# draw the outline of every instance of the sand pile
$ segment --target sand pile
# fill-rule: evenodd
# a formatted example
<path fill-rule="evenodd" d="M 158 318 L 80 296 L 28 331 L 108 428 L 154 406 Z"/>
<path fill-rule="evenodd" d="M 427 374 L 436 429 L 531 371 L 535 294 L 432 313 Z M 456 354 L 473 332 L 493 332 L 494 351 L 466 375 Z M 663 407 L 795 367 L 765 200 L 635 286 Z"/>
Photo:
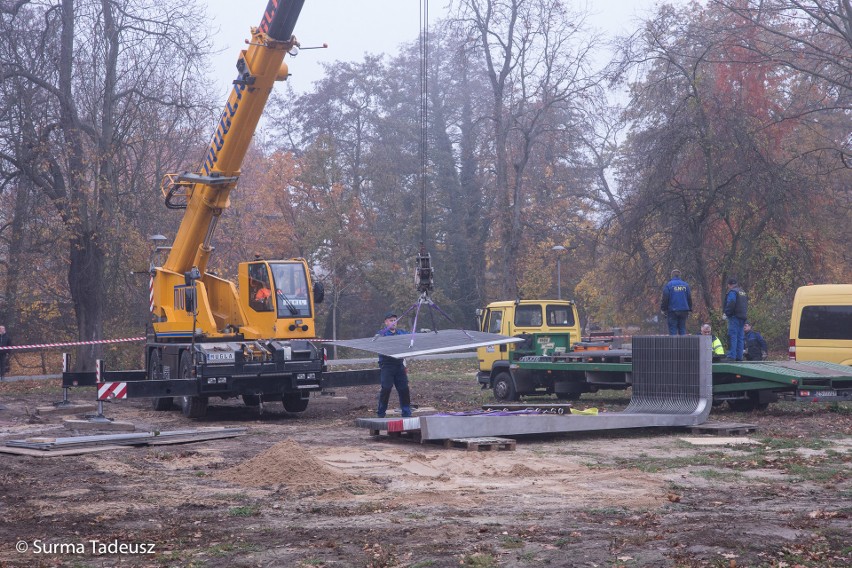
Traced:
<path fill-rule="evenodd" d="M 215 477 L 224 481 L 252 487 L 285 488 L 304 491 L 321 492 L 343 487 L 362 489 L 370 484 L 339 471 L 311 455 L 306 449 L 296 442 L 288 440 L 279 443 L 249 460 L 218 473 Z"/>

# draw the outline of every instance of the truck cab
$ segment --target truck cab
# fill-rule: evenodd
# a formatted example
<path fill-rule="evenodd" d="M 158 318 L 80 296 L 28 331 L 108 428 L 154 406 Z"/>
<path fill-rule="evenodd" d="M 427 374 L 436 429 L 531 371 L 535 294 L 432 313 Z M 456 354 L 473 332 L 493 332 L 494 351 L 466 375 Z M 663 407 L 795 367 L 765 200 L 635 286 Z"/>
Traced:
<path fill-rule="evenodd" d="M 517 383 L 511 372 L 511 363 L 523 355 L 554 355 L 571 351 L 572 344 L 580 341 L 581 335 L 577 310 L 573 300 L 521 300 L 493 302 L 478 312 L 480 330 L 484 332 L 523 337 L 527 340 L 516 344 L 493 345 L 479 348 L 477 352 L 479 371 L 476 378 L 483 389 L 494 388 L 497 399 L 514 400 L 527 389 Z"/>

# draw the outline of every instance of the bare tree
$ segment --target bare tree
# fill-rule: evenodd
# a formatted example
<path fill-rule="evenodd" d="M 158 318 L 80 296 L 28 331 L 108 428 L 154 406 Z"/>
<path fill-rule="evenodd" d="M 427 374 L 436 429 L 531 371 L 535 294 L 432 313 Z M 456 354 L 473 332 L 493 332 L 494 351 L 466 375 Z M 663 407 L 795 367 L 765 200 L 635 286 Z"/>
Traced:
<path fill-rule="evenodd" d="M 187 34 L 186 30 L 205 30 L 196 17 L 200 12 L 194 4 L 140 0 L 61 0 L 45 3 L 23 2 L 3 7 L 0 34 L 11 39 L 0 60 L 3 77 L 20 81 L 38 94 L 31 101 L 35 106 L 22 110 L 18 127 L 7 132 L 0 158 L 27 178 L 51 205 L 63 224 L 68 242 L 68 284 L 74 307 L 78 338 L 93 341 L 103 337 L 107 257 L 127 235 L 124 210 L 127 187 L 153 189 L 153 183 L 140 184 L 138 172 L 128 171 L 129 164 L 140 165 L 135 153 L 146 145 L 139 137 L 152 134 L 149 127 L 158 118 L 158 108 L 191 109 L 198 95 L 190 80 L 206 51 L 206 32 Z M 81 368 L 92 368 L 97 348 L 80 347 L 76 365 Z M 146 164 L 149 175 L 155 169 Z"/>
<path fill-rule="evenodd" d="M 713 0 L 713 4 L 720 6 L 735 16 L 734 33 L 740 38 L 755 38 L 743 46 L 767 61 L 787 67 L 814 83 L 821 84 L 826 98 L 839 108 L 849 110 L 852 106 L 852 2 L 848 0 L 766 0 L 758 2 L 738 0 Z M 852 168 L 852 136 L 846 135 L 838 141 L 828 141 L 847 168 Z M 760 34 L 752 33 L 750 29 L 761 30 Z"/>
<path fill-rule="evenodd" d="M 523 240 L 523 214 L 527 196 L 527 169 L 534 152 L 556 120 L 565 121 L 595 95 L 600 83 L 590 70 L 590 58 L 597 40 L 584 34 L 584 14 L 570 12 L 561 0 L 461 0 L 458 20 L 480 51 L 491 89 L 492 101 L 490 116 L 493 128 L 493 159 L 494 185 L 498 195 L 496 219 L 502 251 L 498 261 L 501 297 L 516 297 L 518 290 L 517 260 Z"/>

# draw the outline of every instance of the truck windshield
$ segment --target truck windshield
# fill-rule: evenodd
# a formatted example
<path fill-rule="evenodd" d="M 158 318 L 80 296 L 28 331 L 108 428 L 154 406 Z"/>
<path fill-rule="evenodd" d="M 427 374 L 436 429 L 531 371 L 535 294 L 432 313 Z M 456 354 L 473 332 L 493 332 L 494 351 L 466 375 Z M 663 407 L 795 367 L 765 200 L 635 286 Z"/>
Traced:
<path fill-rule="evenodd" d="M 270 263 L 276 291 L 277 309 L 277 318 L 309 317 L 311 314 L 307 282 L 304 266 L 300 263 Z"/>

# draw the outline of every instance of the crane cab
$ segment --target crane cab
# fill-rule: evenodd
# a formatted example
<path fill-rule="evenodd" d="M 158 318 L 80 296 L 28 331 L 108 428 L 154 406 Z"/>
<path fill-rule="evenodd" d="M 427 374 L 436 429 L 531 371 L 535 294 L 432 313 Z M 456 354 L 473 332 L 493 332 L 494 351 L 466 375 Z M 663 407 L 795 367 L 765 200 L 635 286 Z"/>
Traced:
<path fill-rule="evenodd" d="M 245 323 L 238 331 L 247 339 L 307 339 L 316 337 L 314 314 L 315 293 L 306 261 L 301 258 L 282 261 L 259 260 L 241 263 L 239 267 L 239 292 L 241 308 L 245 316 Z"/>

